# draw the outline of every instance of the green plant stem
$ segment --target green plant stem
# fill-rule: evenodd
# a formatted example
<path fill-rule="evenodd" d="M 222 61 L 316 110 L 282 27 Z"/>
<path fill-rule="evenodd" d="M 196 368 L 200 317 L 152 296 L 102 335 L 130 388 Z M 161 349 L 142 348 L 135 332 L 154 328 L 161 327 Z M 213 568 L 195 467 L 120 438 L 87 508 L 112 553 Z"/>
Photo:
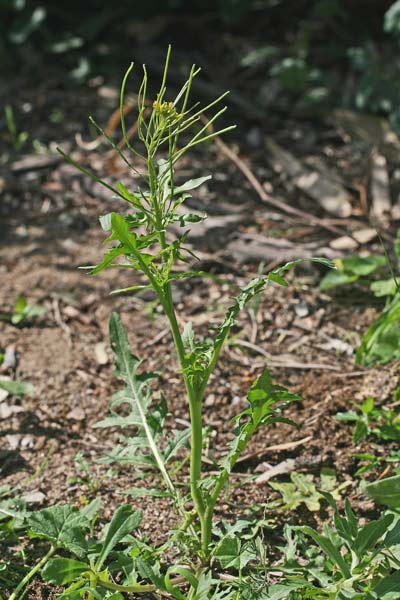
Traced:
<path fill-rule="evenodd" d="M 201 478 L 202 434 L 202 395 L 196 394 L 194 389 L 184 372 L 186 365 L 185 349 L 176 316 L 172 295 L 171 284 L 167 281 L 158 294 L 163 307 L 169 322 L 172 335 L 183 374 L 189 405 L 191 428 L 190 478 L 190 488 L 193 501 L 200 520 L 202 530 L 203 532 L 203 518 L 205 511 L 204 500 L 199 485 Z M 153 179 L 152 174 L 155 170 L 154 164 L 150 156 L 148 160 L 149 170 L 149 178 L 150 188 L 154 194 L 153 198 L 153 202 L 155 217 L 155 223 L 158 230 L 158 236 L 160 244 L 162 250 L 165 250 L 167 246 L 163 228 L 162 217 L 159 199 L 154 193 L 156 184 Z M 168 259 L 164 251 L 162 256 L 164 267 Z"/>
<path fill-rule="evenodd" d="M 153 592 L 157 591 L 157 587 L 153 584 L 135 584 L 127 586 L 118 584 L 108 581 L 104 580 L 97 576 L 95 580 L 96 585 L 100 586 L 106 589 L 113 591 L 119 591 L 125 593 L 146 593 Z M 186 579 L 183 577 L 177 577 L 169 582 L 173 586 L 180 585 L 186 582 Z"/>
<path fill-rule="evenodd" d="M 25 576 L 17 586 L 13 593 L 10 595 L 9 600 L 16 600 L 19 596 L 20 592 L 25 588 L 37 572 L 42 568 L 55 552 L 57 549 L 57 547 L 52 545 L 49 550 L 42 558 Z"/>
<path fill-rule="evenodd" d="M 113 591 L 118 591 L 126 593 L 147 593 L 156 591 L 157 587 L 153 584 L 136 584 L 129 586 L 120 585 L 115 583 L 103 580 L 100 578 L 96 578 L 96 584 L 106 589 Z"/>
<path fill-rule="evenodd" d="M 188 378 L 184 374 L 184 379 L 189 403 L 189 407 L 191 427 L 191 443 L 190 466 L 190 488 L 193 501 L 201 522 L 201 524 L 205 510 L 204 500 L 199 485 L 201 478 L 201 464 L 203 435 L 202 432 L 202 397 L 196 394 Z M 167 314 L 179 361 L 183 370 L 186 366 L 185 351 L 174 308 L 173 303 L 170 284 L 168 282 L 164 287 L 166 297 L 165 310 Z"/>

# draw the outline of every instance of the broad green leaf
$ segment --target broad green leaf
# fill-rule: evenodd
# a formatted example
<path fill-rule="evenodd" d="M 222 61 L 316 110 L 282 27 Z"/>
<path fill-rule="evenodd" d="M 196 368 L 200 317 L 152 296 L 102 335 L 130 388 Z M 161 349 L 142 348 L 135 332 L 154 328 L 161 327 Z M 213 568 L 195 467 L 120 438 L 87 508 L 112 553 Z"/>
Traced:
<path fill-rule="evenodd" d="M 380 519 L 370 522 L 360 529 L 355 539 L 353 548 L 360 558 L 366 550 L 372 550 L 379 539 L 387 532 L 390 525 L 393 521 L 395 515 L 389 514 L 382 516 Z"/>
<path fill-rule="evenodd" d="M 101 504 L 101 498 L 99 497 L 93 500 L 88 504 L 81 509 L 80 512 L 88 521 L 92 521 L 98 514 L 100 510 Z"/>
<path fill-rule="evenodd" d="M 28 517 L 28 523 L 30 528 L 30 532 L 33 537 L 38 537 L 48 539 L 55 547 L 64 547 L 68 549 L 79 557 L 84 556 L 87 546 L 85 535 L 85 531 L 89 526 L 89 521 L 83 514 L 75 510 L 72 506 L 66 505 L 56 505 L 31 514 Z"/>
<path fill-rule="evenodd" d="M 400 570 L 398 570 L 393 573 L 385 577 L 374 587 L 372 591 L 376 594 L 376 598 L 380 600 L 384 600 L 386 594 L 388 594 L 391 592 L 400 592 Z"/>
<path fill-rule="evenodd" d="M 371 483 L 367 483 L 363 486 L 366 493 L 376 502 L 395 509 L 400 508 L 400 474 L 392 477 L 387 478 Z"/>
<path fill-rule="evenodd" d="M 389 278 L 391 279 L 382 280 L 371 283 L 370 288 L 373 293 L 378 297 L 391 296 L 395 295 L 398 290 L 396 282 L 393 278 Z"/>
<path fill-rule="evenodd" d="M 26 394 L 31 394 L 35 392 L 35 387 L 31 383 L 27 383 L 9 380 L 4 379 L 0 379 L 0 389 L 3 389 L 15 396 L 22 396 Z"/>
<path fill-rule="evenodd" d="M 232 535 L 230 535 L 223 538 L 219 543 L 214 551 L 214 555 L 218 560 L 223 568 L 229 568 L 233 567 L 237 568 L 238 564 L 240 564 L 240 560 L 241 542 L 239 537 Z"/>
<path fill-rule="evenodd" d="M 142 511 L 134 511 L 130 505 L 124 505 L 126 506 L 121 506 L 116 510 L 110 523 L 107 528 L 107 532 L 103 541 L 101 550 L 96 565 L 96 569 L 99 571 L 110 553 L 116 545 L 122 541 L 124 537 L 136 529 L 142 521 L 143 515 Z"/>
<path fill-rule="evenodd" d="M 326 291 L 345 284 L 352 283 L 358 280 L 358 276 L 353 274 L 347 273 L 340 270 L 329 272 L 325 275 L 320 284 L 320 289 Z"/>
<path fill-rule="evenodd" d="M 287 510 L 294 510 L 303 503 L 305 504 L 310 511 L 315 512 L 320 511 L 320 501 L 323 497 L 317 490 L 311 475 L 307 475 L 300 473 L 292 473 L 290 477 L 292 482 L 278 482 L 270 481 L 269 484 L 273 489 L 279 492 L 282 496 L 284 506 L 282 507 Z"/>
<path fill-rule="evenodd" d="M 288 581 L 284 583 L 280 584 L 276 584 L 269 586 L 267 592 L 269 596 L 265 596 L 265 600 L 286 600 L 291 597 L 289 593 L 294 592 L 297 590 L 302 590 L 309 585 L 307 581 L 298 579 L 295 581 Z"/>
<path fill-rule="evenodd" d="M 400 518 L 396 523 L 393 528 L 388 531 L 386 536 L 385 537 L 384 542 L 385 546 L 389 547 L 395 545 L 400 544 Z"/>
<path fill-rule="evenodd" d="M 14 312 L 20 314 L 22 314 L 25 310 L 27 308 L 28 304 L 26 297 L 22 295 L 19 295 L 16 300 L 14 308 Z"/>
<path fill-rule="evenodd" d="M 289 285 L 288 284 L 284 278 L 282 277 L 277 273 L 272 272 L 272 273 L 269 274 L 269 280 L 282 286 L 286 287 Z"/>
<path fill-rule="evenodd" d="M 353 273 L 359 276 L 366 276 L 371 274 L 387 265 L 387 260 L 385 256 L 373 255 L 366 257 L 360 257 L 356 256 L 343 258 L 337 261 L 341 263 L 341 267 L 344 271 Z"/>
<path fill-rule="evenodd" d="M 359 257 L 355 256 L 336 260 L 335 265 L 337 270 L 327 273 L 322 280 L 319 287 L 324 290 L 328 290 L 338 286 L 343 285 L 357 281 L 360 277 L 367 276 L 373 273 L 386 265 L 386 258 L 383 256 L 379 256 Z"/>
<path fill-rule="evenodd" d="M 356 362 L 366 367 L 376 363 L 384 364 L 390 361 L 400 359 L 400 346 L 399 342 L 400 336 L 400 294 L 397 293 L 387 308 L 383 311 L 375 322 L 370 327 L 364 335 L 356 354 Z"/>
<path fill-rule="evenodd" d="M 90 567 L 83 562 L 67 558 L 53 558 L 46 564 L 41 573 L 44 580 L 55 585 L 64 585 L 73 581 L 85 572 L 90 571 Z"/>

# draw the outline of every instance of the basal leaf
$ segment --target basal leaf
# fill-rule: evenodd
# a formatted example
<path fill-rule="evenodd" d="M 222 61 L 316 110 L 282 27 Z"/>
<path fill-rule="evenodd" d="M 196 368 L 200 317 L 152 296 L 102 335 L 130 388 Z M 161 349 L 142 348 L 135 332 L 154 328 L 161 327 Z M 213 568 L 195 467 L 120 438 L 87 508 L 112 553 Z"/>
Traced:
<path fill-rule="evenodd" d="M 33 513 L 28 516 L 28 522 L 32 536 L 48 539 L 55 547 L 64 547 L 68 549 L 79 557 L 84 555 L 87 547 L 85 536 L 85 532 L 88 528 L 90 524 L 87 518 L 81 513 L 75 510 L 72 506 L 66 505 L 56 505 L 37 512 Z"/>
<path fill-rule="evenodd" d="M 67 558 L 53 558 L 46 564 L 41 573 L 44 580 L 55 585 L 64 585 L 73 581 L 85 572 L 90 571 L 90 567 L 83 562 Z"/>
<path fill-rule="evenodd" d="M 118 508 L 114 514 L 112 519 L 107 528 L 107 531 L 103 541 L 101 549 L 96 565 L 96 569 L 100 570 L 108 556 L 115 546 L 122 541 L 124 537 L 136 529 L 142 521 L 143 515 L 141 511 L 134 511 L 130 505 L 125 505 Z"/>

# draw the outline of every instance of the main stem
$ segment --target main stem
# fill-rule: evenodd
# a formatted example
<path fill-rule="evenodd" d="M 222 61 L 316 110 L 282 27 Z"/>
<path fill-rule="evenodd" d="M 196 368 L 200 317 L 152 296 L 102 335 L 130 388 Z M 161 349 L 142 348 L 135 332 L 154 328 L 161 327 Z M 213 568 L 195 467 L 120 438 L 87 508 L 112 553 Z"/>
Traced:
<path fill-rule="evenodd" d="M 207 528 L 204 516 L 206 509 L 203 496 L 199 485 L 201 481 L 202 469 L 202 448 L 203 442 L 202 403 L 203 393 L 198 394 L 185 373 L 187 363 L 184 346 L 176 316 L 170 282 L 165 282 L 158 294 L 169 322 L 180 365 L 182 370 L 188 399 L 191 427 L 190 475 L 190 491 L 193 502 L 200 521 L 202 546 L 203 553 L 207 556 L 207 549 L 204 542 L 209 538 L 204 533 Z M 155 224 L 158 231 L 159 242 L 162 250 L 166 250 L 167 246 L 163 224 L 162 212 L 157 194 L 157 181 L 154 181 L 155 166 L 152 159 L 149 155 L 148 160 L 150 189 L 153 195 L 153 202 L 155 217 Z M 167 264 L 168 259 L 164 251 L 162 257 L 163 265 Z"/>
<path fill-rule="evenodd" d="M 202 429 L 202 397 L 197 395 L 187 376 L 183 373 L 184 380 L 189 404 L 189 408 L 191 427 L 190 479 L 190 488 L 193 501 L 200 520 L 202 531 L 203 533 L 203 524 L 205 509 L 204 500 L 199 485 L 201 478 L 201 468 L 203 436 Z M 164 285 L 165 298 L 166 302 L 164 308 L 168 318 L 178 357 L 182 369 L 184 370 L 186 366 L 185 351 L 174 308 L 170 283 Z"/>

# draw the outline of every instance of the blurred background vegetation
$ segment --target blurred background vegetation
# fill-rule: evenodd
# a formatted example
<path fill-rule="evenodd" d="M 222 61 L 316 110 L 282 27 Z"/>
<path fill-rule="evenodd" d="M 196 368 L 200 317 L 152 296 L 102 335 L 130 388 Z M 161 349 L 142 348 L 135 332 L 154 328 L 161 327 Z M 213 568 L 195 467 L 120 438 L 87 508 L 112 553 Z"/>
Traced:
<path fill-rule="evenodd" d="M 283 113 L 295 110 L 299 113 L 343 107 L 388 116 L 394 130 L 400 133 L 400 55 L 400 1 L 380 0 L 193 0 L 148 0 L 144 2 L 125 0 L 100 2 L 95 0 L 61 2 L 25 0 L 0 0 L 0 63 L 3 74 L 28 73 L 32 77 L 45 75 L 40 66 L 62 66 L 71 85 L 101 74 L 106 74 L 124 67 L 135 54 L 137 48 L 144 45 L 164 48 L 169 41 L 178 49 L 189 52 L 188 62 L 194 59 L 201 64 L 205 55 L 223 51 L 229 53 L 230 73 L 240 74 L 241 87 L 247 86 L 255 106 L 265 111 L 272 108 Z M 217 42 L 223 39 L 223 48 Z"/>

